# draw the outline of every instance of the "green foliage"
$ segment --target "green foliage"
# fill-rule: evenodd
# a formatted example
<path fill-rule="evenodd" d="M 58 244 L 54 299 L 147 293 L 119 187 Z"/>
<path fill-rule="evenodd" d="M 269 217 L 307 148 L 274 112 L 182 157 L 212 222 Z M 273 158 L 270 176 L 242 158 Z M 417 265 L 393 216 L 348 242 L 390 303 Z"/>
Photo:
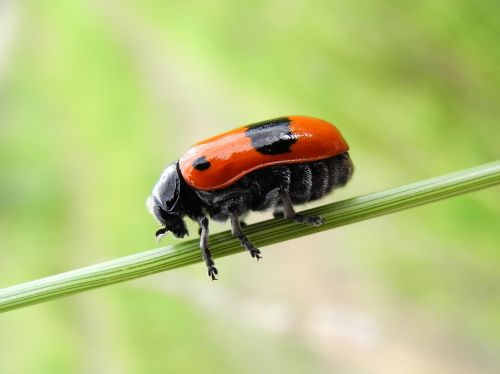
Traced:
<path fill-rule="evenodd" d="M 323 206 L 306 212 L 311 215 L 319 215 L 325 219 L 325 224 L 319 227 L 306 226 L 276 219 L 245 227 L 245 231 L 252 243 L 259 247 L 315 233 L 348 224 L 413 207 L 452 196 L 500 184 L 500 160 L 489 164 L 401 187 Z M 199 241 L 195 239 L 176 245 L 141 253 L 80 269 L 0 290 L 0 312 L 18 308 L 77 293 L 87 290 L 128 280 L 163 271 L 201 262 Z M 214 258 L 243 251 L 238 241 L 227 231 L 210 236 L 210 243 Z"/>
<path fill-rule="evenodd" d="M 163 167 L 196 141 L 240 124 L 287 114 L 308 114 L 334 121 L 349 142 L 356 169 L 352 183 L 334 198 L 338 201 L 499 159 L 500 66 L 498 3 L 483 1 L 251 1 L 107 1 L 3 2 L 0 11 L 0 288 L 154 247 L 154 221 L 145 211 L 144 200 Z M 252 322 L 248 315 L 230 308 L 237 318 L 223 322 L 211 304 L 193 301 L 192 291 L 174 293 L 173 287 L 148 298 L 128 284 L 1 315 L 0 373 L 109 372 L 153 372 L 167 368 L 172 357 L 154 345 L 164 344 L 165 352 L 178 340 L 193 360 L 180 353 L 175 368 L 177 372 L 235 370 L 303 372 L 308 371 L 389 372 L 375 357 L 392 357 L 389 352 L 402 352 L 411 364 L 432 361 L 432 369 L 450 372 L 488 370 L 498 373 L 500 344 L 498 310 L 500 206 L 497 187 L 481 192 L 343 228 L 271 248 L 257 268 L 244 255 L 219 260 L 225 281 L 205 290 L 207 300 L 216 300 L 216 291 L 225 287 L 243 299 L 239 307 L 257 298 L 285 303 L 295 312 L 292 326 L 281 335 Z M 344 339 L 314 340 L 299 317 L 324 304 L 355 306 L 374 318 L 383 332 L 374 354 L 364 361 L 365 346 L 350 354 Z M 154 277 L 140 289 L 149 292 L 153 284 L 182 284 L 191 281 L 200 289 L 206 282 L 198 266 Z M 13 25 L 10 53 L 4 46 L 5 25 Z M 198 342 L 223 330 L 222 338 L 207 340 L 209 356 Z M 241 353 L 248 349 L 251 357 L 266 357 L 260 364 Z M 131 327 L 140 322 L 143 335 Z M 154 330 L 164 319 L 170 325 Z M 179 328 L 169 328 L 179 319 Z"/>

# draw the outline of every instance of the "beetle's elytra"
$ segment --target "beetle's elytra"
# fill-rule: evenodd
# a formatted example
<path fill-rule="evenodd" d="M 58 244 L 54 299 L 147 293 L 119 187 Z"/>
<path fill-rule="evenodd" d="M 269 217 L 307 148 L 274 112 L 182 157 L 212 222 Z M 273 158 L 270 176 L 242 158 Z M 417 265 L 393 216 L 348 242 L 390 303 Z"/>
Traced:
<path fill-rule="evenodd" d="M 176 238 L 188 234 L 184 219 L 185 215 L 200 225 L 200 247 L 211 278 L 215 279 L 218 272 L 214 265 L 208 245 L 208 217 L 218 221 L 230 220 L 233 234 L 252 257 L 261 258 L 260 252 L 242 232 L 242 218 L 250 211 L 261 211 L 274 208 L 274 214 L 299 223 L 318 226 L 324 222 L 321 217 L 300 215 L 295 213 L 293 206 L 321 198 L 336 188 L 344 186 L 352 176 L 353 166 L 348 153 L 349 147 L 336 127 L 327 121 L 303 116 L 288 116 L 265 121 L 241 127 L 197 143 L 178 160 L 167 166 L 148 199 L 149 209 L 163 227 L 156 232 L 157 238 L 171 231 Z"/>

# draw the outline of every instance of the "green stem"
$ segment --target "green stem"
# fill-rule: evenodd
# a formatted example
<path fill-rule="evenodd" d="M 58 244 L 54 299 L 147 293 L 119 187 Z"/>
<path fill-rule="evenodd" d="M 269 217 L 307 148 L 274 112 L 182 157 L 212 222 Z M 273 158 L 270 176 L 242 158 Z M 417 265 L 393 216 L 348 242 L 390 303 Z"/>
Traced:
<path fill-rule="evenodd" d="M 251 225 L 245 228 L 245 232 L 251 241 L 259 247 L 331 229 L 340 226 L 413 207 L 483 188 L 500 184 L 500 160 L 488 164 L 377 193 L 349 199 L 308 210 L 303 213 L 323 216 L 327 222 L 322 227 L 313 227 L 291 223 L 281 219 L 274 219 Z M 198 240 L 195 239 L 113 260 L 10 287 L 0 290 L 0 312 L 11 310 L 104 286 L 200 262 L 201 258 Z M 238 241 L 232 238 L 229 231 L 210 235 L 210 244 L 215 258 L 243 251 Z"/>

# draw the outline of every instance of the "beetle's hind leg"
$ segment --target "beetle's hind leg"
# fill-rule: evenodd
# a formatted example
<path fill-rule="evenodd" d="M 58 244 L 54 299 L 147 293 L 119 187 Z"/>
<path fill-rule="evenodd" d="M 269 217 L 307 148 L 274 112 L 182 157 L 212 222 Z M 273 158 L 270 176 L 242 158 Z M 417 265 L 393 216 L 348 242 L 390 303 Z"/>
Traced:
<path fill-rule="evenodd" d="M 217 280 L 216 276 L 217 276 L 218 272 L 214 265 L 215 265 L 208 245 L 208 241 L 209 231 L 208 227 L 209 221 L 207 217 L 201 217 L 197 220 L 200 226 L 200 248 L 202 252 L 202 255 L 207 267 L 208 273 L 212 280 Z"/>
<path fill-rule="evenodd" d="M 325 221 L 322 217 L 318 216 L 308 216 L 299 214 L 295 212 L 289 193 L 285 191 L 281 192 L 282 206 L 282 210 L 275 210 L 273 213 L 274 217 L 279 218 L 283 218 L 291 220 L 295 222 L 312 226 L 321 226 Z"/>
<path fill-rule="evenodd" d="M 238 238 L 243 248 L 249 252 L 252 257 L 258 260 L 261 258 L 261 253 L 259 249 L 255 247 L 243 233 L 241 228 L 241 224 L 237 215 L 233 213 L 231 216 L 231 230 L 234 237 Z"/>

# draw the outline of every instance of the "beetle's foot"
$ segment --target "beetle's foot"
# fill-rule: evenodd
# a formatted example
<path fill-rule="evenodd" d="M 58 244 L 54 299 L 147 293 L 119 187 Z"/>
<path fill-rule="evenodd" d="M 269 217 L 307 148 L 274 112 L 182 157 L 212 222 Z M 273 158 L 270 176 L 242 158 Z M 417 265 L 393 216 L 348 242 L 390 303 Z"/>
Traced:
<path fill-rule="evenodd" d="M 260 250 L 257 248 L 252 246 L 251 248 L 246 248 L 249 252 L 252 258 L 256 258 L 257 261 L 261 259 L 262 258 Z"/>
<path fill-rule="evenodd" d="M 325 219 L 320 216 L 307 216 L 299 214 L 296 214 L 293 220 L 298 223 L 304 224 L 317 227 L 322 225 L 325 223 Z"/>
<path fill-rule="evenodd" d="M 217 277 L 218 271 L 215 266 L 211 265 L 207 265 L 207 268 L 208 274 L 211 278 L 213 280 L 217 280 L 216 275 Z"/>
<path fill-rule="evenodd" d="M 240 243 L 245 250 L 249 252 L 252 258 L 256 258 L 258 260 L 262 258 L 260 250 L 253 245 L 248 239 L 246 236 L 242 235 L 240 236 L 239 237 Z"/>

